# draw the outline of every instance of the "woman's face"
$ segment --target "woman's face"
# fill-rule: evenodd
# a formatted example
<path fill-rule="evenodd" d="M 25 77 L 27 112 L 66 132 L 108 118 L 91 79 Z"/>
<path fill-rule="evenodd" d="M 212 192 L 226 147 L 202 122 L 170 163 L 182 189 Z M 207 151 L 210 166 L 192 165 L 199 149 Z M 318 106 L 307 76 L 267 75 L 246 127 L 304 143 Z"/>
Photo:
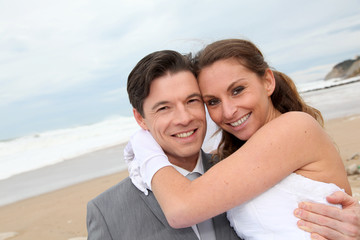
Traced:
<path fill-rule="evenodd" d="M 202 69 L 198 77 L 199 84 L 203 99 L 208 109 L 210 115 L 213 121 L 226 131 L 232 134 L 242 140 L 247 140 L 261 127 L 276 116 L 279 112 L 275 110 L 271 102 L 270 98 L 275 86 L 275 81 L 271 71 L 267 70 L 265 75 L 261 78 L 253 72 L 249 70 L 242 65 L 235 59 L 218 60 L 211 65 Z"/>

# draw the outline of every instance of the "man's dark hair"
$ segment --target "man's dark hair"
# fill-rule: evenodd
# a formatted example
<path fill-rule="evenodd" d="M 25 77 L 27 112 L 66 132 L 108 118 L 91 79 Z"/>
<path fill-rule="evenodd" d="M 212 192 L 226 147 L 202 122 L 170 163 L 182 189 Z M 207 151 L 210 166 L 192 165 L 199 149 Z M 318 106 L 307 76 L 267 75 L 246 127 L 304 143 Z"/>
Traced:
<path fill-rule="evenodd" d="M 131 72 L 128 77 L 127 86 L 127 90 L 130 102 L 135 109 L 144 117 L 143 104 L 145 99 L 149 94 L 152 81 L 160 77 L 164 76 L 168 74 L 174 74 L 183 71 L 191 71 L 194 75 L 193 67 L 191 61 L 191 55 L 183 55 L 175 51 L 169 50 L 164 50 L 151 53 L 140 60 Z M 177 91 L 174 89 L 170 89 L 172 90 Z"/>

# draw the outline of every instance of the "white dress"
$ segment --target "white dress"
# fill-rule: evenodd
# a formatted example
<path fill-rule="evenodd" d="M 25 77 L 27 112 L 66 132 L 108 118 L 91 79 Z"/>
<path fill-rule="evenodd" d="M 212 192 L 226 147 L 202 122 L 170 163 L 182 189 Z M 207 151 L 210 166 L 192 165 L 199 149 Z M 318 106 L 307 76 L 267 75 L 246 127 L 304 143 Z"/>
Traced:
<path fill-rule="evenodd" d="M 300 201 L 310 201 L 328 204 L 325 197 L 336 191 L 342 191 L 337 185 L 315 181 L 297 174 L 293 173 L 272 188 L 255 198 L 243 204 L 228 211 L 227 216 L 232 227 L 234 228 L 238 235 L 246 240 L 290 240 L 310 239 L 310 234 L 297 228 L 297 223 L 298 219 L 292 214 Z"/>

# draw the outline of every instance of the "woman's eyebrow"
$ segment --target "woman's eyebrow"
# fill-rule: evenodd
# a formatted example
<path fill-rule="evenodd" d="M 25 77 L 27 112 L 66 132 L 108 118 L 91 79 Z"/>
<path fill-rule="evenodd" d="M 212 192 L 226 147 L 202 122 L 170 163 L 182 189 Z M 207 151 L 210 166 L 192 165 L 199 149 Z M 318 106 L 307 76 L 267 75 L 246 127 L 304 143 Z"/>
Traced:
<path fill-rule="evenodd" d="M 233 82 L 228 86 L 227 91 L 230 92 L 234 86 L 235 85 L 239 83 L 240 82 L 245 80 L 245 78 L 242 78 L 238 79 Z"/>

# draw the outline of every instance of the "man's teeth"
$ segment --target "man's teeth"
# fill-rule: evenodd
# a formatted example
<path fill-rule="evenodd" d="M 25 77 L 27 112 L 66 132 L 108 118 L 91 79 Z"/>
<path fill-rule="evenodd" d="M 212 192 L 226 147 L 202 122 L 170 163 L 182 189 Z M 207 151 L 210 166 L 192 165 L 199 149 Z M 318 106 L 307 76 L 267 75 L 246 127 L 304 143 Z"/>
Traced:
<path fill-rule="evenodd" d="M 189 132 L 176 134 L 176 138 L 177 137 L 183 138 L 188 137 L 194 133 L 194 130 L 190 131 Z"/>
<path fill-rule="evenodd" d="M 239 120 L 235 122 L 230 124 L 231 126 L 235 127 L 240 125 L 248 119 L 250 115 L 250 113 L 248 114 L 247 115 L 243 117 Z"/>

